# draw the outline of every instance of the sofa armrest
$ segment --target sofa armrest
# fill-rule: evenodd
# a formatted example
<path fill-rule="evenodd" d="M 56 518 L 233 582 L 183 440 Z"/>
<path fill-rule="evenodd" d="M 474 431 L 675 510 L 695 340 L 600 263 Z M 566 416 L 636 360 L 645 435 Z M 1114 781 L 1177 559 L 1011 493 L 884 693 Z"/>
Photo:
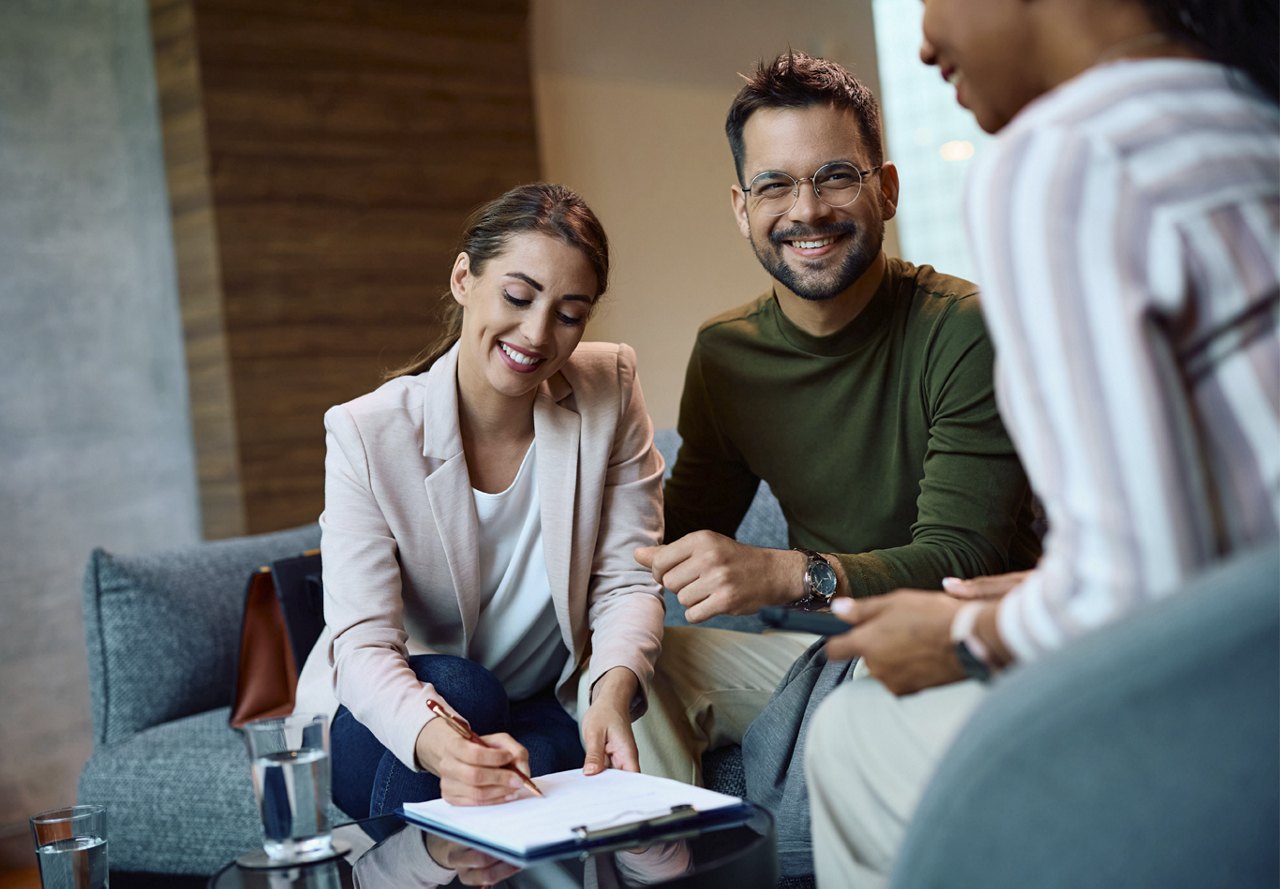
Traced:
<path fill-rule="evenodd" d="M 83 602 L 95 744 L 113 746 L 146 728 L 229 704 L 231 698 L 245 584 L 253 569 L 319 545 L 319 527 L 314 524 L 284 531 L 199 544 L 179 549 L 135 556 L 122 556 L 95 548 L 88 561 L 83 586 Z"/>

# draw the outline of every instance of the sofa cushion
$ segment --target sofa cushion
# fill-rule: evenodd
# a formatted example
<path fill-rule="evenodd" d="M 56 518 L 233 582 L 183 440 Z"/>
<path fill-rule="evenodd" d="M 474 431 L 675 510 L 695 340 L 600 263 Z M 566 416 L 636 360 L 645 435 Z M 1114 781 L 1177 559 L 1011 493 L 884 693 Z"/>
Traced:
<path fill-rule="evenodd" d="M 198 874 L 209 874 L 238 855 L 261 845 L 262 835 L 253 790 L 249 758 L 241 734 L 227 726 L 229 707 L 221 707 L 141 731 L 128 740 L 109 748 L 97 748 L 80 775 L 78 800 L 108 806 L 112 869 Z M 330 804 L 331 824 L 350 820 Z"/>
<path fill-rule="evenodd" d="M 285 531 L 199 544 L 171 551 L 138 556 L 121 556 L 95 548 L 89 560 L 82 589 L 96 743 L 101 746 L 119 743 L 141 730 L 170 720 L 226 705 L 230 702 L 245 585 L 250 573 L 262 564 L 318 546 L 320 529 L 315 524 Z"/>

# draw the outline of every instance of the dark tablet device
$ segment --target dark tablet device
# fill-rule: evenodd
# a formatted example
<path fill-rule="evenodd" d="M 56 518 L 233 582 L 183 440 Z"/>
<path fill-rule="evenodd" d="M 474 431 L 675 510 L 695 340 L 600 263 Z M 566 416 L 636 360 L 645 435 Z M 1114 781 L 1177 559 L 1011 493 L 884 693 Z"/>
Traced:
<path fill-rule="evenodd" d="M 777 628 L 826 635 L 840 634 L 853 629 L 852 625 L 827 612 L 808 612 L 777 606 L 762 608 L 759 613 L 760 618 L 766 625 Z"/>

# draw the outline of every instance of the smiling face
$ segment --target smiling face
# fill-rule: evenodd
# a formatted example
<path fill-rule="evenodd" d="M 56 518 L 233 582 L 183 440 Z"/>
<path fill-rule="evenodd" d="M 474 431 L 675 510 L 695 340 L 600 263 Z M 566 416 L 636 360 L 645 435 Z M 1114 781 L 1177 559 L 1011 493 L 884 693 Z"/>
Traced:
<path fill-rule="evenodd" d="M 458 377 L 463 398 L 487 401 L 495 397 L 520 400 L 531 399 L 538 386 L 562 367 L 580 341 L 597 294 L 598 284 L 595 271 L 582 251 L 555 238 L 535 233 L 512 235 L 504 250 L 490 259 L 479 273 L 473 271 L 467 253 L 458 255 L 451 278 L 452 295 L 463 308 Z"/>
<path fill-rule="evenodd" d="M 885 163 L 881 172 L 864 176 L 860 195 L 852 204 L 834 209 L 817 198 L 810 182 L 801 182 L 798 200 L 788 212 L 778 216 L 766 215 L 757 198 L 736 185 L 732 189 L 734 210 L 741 232 L 750 242 L 759 261 L 775 280 L 804 300 L 827 301 L 846 293 L 880 256 L 885 221 L 896 211 L 897 177 L 892 164 Z M 802 108 L 763 108 L 752 114 L 743 128 L 744 157 L 743 174 L 748 184 L 763 171 L 782 171 L 797 179 L 812 176 L 819 168 L 834 161 L 847 161 L 863 171 L 873 166 L 854 114 L 819 104 Z"/>
<path fill-rule="evenodd" d="M 1018 111 L 1048 87 L 1037 65 L 1044 54 L 1038 47 L 1034 4 L 1021 0 L 925 0 L 920 58 L 926 64 L 938 67 L 944 79 L 955 88 L 958 103 L 972 112 L 981 128 L 992 134 L 1004 127 Z"/>

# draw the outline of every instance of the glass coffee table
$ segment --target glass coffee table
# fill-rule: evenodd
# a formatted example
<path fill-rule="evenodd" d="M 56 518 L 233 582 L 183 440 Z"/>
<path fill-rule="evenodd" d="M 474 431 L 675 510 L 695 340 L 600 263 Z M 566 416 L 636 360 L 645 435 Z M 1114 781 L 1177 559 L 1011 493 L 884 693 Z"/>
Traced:
<path fill-rule="evenodd" d="M 577 856 L 531 864 L 522 869 L 388 815 L 340 825 L 333 832 L 335 841 L 351 850 L 340 858 L 299 867 L 264 870 L 243 868 L 232 861 L 208 880 L 210 889 L 382 889 L 426 889 L 432 887 L 493 886 L 508 889 L 554 889 L 658 886 L 706 889 L 772 889 L 779 880 L 773 820 L 768 811 L 754 806 L 749 819 L 736 826 L 680 833 L 676 831 L 649 839 L 644 847 L 617 845 Z"/>

